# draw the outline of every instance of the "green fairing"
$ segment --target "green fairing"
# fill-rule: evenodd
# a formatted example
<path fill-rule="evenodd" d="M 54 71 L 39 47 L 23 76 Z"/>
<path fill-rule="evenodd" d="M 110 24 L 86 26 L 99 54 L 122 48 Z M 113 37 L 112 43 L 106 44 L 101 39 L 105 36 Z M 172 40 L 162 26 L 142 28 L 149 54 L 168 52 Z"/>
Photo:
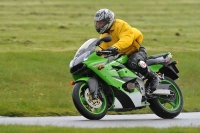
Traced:
<path fill-rule="evenodd" d="M 113 67 L 121 65 L 120 63 L 114 60 L 110 63 L 108 65 L 107 61 L 108 63 L 108 58 L 106 58 L 100 57 L 93 53 L 88 60 L 83 63 L 85 63 L 89 69 L 93 70 L 95 73 L 109 85 L 113 85 L 111 84 L 115 83 L 116 87 L 120 89 L 121 87 L 122 89 L 122 84 L 125 83 L 125 82 L 120 78 L 124 76 L 122 75 L 123 71 L 125 73 L 129 73 L 128 75 L 126 74 L 126 76 L 135 77 L 135 74 L 131 72 L 131 71 L 126 68 L 125 69 L 118 72 L 114 69 L 113 68 Z M 99 65 L 103 65 L 104 67 L 103 69 L 99 70 L 98 67 Z M 123 57 L 121 57 L 117 60 L 123 61 L 121 62 L 125 62 L 125 59 L 127 58 L 121 59 L 119 59 Z M 98 62 L 95 61 L 98 59 Z M 89 65 L 87 65 L 87 64 L 91 64 Z"/>
<path fill-rule="evenodd" d="M 154 64 L 156 65 L 152 65 L 148 67 L 154 72 L 158 72 L 161 67 L 162 69 L 163 65 L 159 64 Z"/>
<path fill-rule="evenodd" d="M 122 56 L 122 57 L 117 59 L 116 61 L 120 62 L 122 64 L 126 63 L 128 59 L 128 57 L 129 56 L 126 55 Z"/>
<path fill-rule="evenodd" d="M 121 88 L 121 85 L 125 82 L 122 80 L 119 79 L 121 78 L 126 77 L 134 78 L 138 76 L 132 72 L 132 71 L 125 67 L 126 68 L 121 69 L 118 71 L 117 71 L 112 67 L 116 67 L 127 62 L 128 58 L 125 54 L 125 56 L 122 56 L 116 60 L 113 60 L 112 63 L 107 64 L 108 60 L 108 58 L 104 58 L 96 55 L 95 51 L 94 53 L 93 53 L 89 56 L 88 60 L 84 61 L 83 63 L 87 65 L 87 67 L 91 69 L 92 70 L 103 79 L 110 85 L 112 85 L 113 81 L 119 87 L 117 88 Z M 153 65 L 149 66 L 152 71 L 157 73 L 162 66 L 163 65 L 157 64 L 155 65 Z M 80 81 L 83 75 L 80 73 L 77 75 L 73 75 L 73 77 L 76 81 Z M 99 70 L 98 71 L 98 67 L 99 65 L 103 65 L 104 67 L 103 69 Z M 109 71 L 109 75 L 108 73 Z"/>

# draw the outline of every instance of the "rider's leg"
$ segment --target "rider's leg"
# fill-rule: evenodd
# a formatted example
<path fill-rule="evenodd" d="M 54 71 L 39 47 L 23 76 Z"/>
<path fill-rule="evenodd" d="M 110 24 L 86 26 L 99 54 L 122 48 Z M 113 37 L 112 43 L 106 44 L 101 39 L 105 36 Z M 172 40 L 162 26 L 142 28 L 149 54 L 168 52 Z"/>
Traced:
<path fill-rule="evenodd" d="M 157 75 L 153 72 L 148 67 L 144 61 L 139 61 L 138 65 L 144 70 L 141 70 L 140 72 L 147 80 L 148 78 L 147 84 L 151 85 L 150 86 L 151 92 L 155 91 L 157 88 L 159 84 L 159 79 Z"/>
<path fill-rule="evenodd" d="M 149 80 L 146 82 L 150 84 L 150 88 L 152 91 L 150 92 L 152 92 L 157 88 L 159 84 L 159 80 L 156 74 L 151 71 L 148 67 L 145 62 L 147 57 L 146 52 L 141 51 L 133 53 L 129 56 L 129 58 L 127 63 L 127 67 L 130 69 L 140 73 L 146 78 Z"/>

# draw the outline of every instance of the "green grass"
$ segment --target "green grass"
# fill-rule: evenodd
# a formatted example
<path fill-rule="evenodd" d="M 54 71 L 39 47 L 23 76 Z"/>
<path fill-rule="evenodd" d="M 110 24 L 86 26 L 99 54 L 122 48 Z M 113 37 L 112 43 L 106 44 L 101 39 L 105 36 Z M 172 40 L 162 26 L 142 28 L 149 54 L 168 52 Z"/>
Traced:
<path fill-rule="evenodd" d="M 199 0 L 167 0 L 163 1 L 157 0 L 150 0 L 146 1 L 136 0 L 104 0 L 100 1 L 88 0 L 34 0 L 0 0 L 0 80 L 0 115 L 11 116 L 38 116 L 61 115 L 79 115 L 72 102 L 71 96 L 72 88 L 69 84 L 72 78 L 69 72 L 69 63 L 78 47 L 88 39 L 99 36 L 94 29 L 93 17 L 95 12 L 101 8 L 105 7 L 114 11 L 116 18 L 120 18 L 125 20 L 132 26 L 141 30 L 144 35 L 144 40 L 143 44 L 148 51 L 148 55 L 171 51 L 175 59 L 179 61 L 178 67 L 180 71 L 180 78 L 177 82 L 182 90 L 184 98 L 184 112 L 195 111 L 200 111 L 200 90 L 198 84 L 200 80 L 199 60 L 200 56 L 200 44 L 199 36 L 200 26 L 199 22 L 200 18 Z M 140 110 L 134 111 L 127 113 L 152 113 L 148 108 Z"/>
<path fill-rule="evenodd" d="M 1 54 L 0 58 L 1 62 L 0 67 L 1 68 L 0 73 L 1 77 L 0 84 L 1 91 L 0 95 L 1 99 L 0 109 L 1 111 L 1 115 L 11 115 L 15 116 L 28 115 L 71 115 L 75 114 L 71 110 L 73 106 L 71 102 L 71 88 L 68 80 L 72 77 L 68 74 L 69 72 L 68 67 L 69 61 L 72 56 L 66 55 L 70 53 L 63 52 L 59 53 L 54 52 L 50 52 L 40 51 L 42 52 L 18 53 L 7 53 Z"/>
<path fill-rule="evenodd" d="M 97 128 L 99 129 L 93 128 L 74 128 L 62 127 L 44 126 L 28 126 L 10 125 L 6 126 L 0 125 L 1 131 L 1 133 L 20 133 L 24 132 L 33 133 L 37 132 L 38 133 L 67 133 L 85 133 L 89 132 L 100 133 L 104 132 L 105 133 L 109 133 L 113 132 L 118 133 L 124 132 L 122 133 L 147 133 L 145 132 L 154 133 L 161 133 L 159 132 L 166 133 L 199 133 L 200 127 L 186 127 L 180 128 L 180 127 L 162 128 L 149 128 L 145 127 L 131 128 Z"/>

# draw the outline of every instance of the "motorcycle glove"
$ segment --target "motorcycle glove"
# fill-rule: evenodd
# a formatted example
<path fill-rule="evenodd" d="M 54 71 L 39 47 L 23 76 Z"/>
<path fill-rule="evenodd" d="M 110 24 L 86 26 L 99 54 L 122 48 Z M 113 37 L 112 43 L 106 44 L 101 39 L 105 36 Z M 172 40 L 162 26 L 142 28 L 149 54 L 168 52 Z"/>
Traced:
<path fill-rule="evenodd" d="M 110 51 L 111 51 L 113 55 L 115 55 L 119 53 L 118 50 L 118 48 L 111 46 L 113 47 L 109 47 L 109 48 L 105 50 Z"/>
<path fill-rule="evenodd" d="M 101 51 L 96 51 L 96 55 L 98 56 L 102 56 L 103 54 L 102 55 Z"/>

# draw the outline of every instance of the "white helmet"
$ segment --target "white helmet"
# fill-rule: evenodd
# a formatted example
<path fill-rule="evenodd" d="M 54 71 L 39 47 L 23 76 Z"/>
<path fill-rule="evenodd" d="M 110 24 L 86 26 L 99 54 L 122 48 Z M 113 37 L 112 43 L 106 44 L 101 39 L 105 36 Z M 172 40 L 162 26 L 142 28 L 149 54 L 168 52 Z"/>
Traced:
<path fill-rule="evenodd" d="M 95 28 L 98 33 L 101 34 L 105 33 L 108 29 L 109 30 L 112 25 L 114 21 L 114 17 L 115 17 L 113 12 L 108 9 L 101 9 L 95 13 L 94 18 Z"/>

